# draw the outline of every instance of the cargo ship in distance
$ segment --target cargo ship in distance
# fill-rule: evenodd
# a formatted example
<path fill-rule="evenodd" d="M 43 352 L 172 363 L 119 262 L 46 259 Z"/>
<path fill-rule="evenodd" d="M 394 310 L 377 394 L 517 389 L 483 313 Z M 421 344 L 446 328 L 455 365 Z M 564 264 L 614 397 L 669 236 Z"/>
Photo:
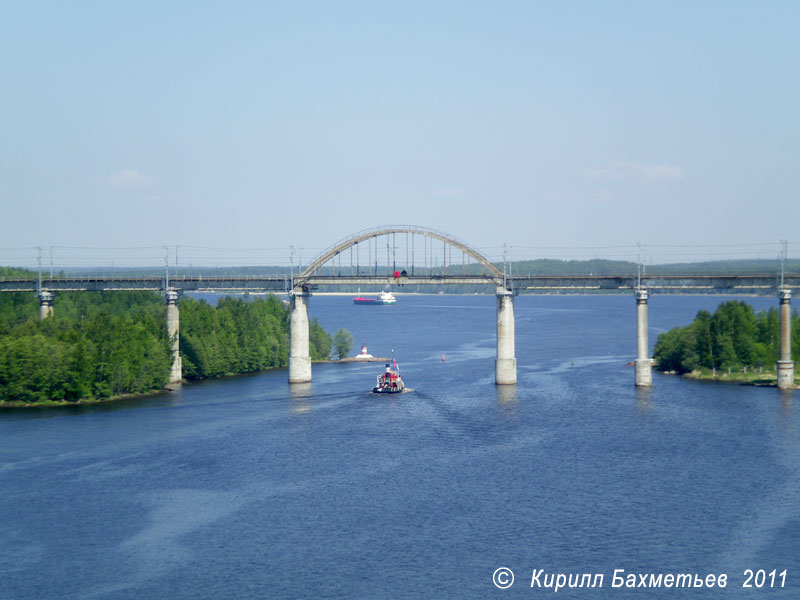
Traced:
<path fill-rule="evenodd" d="M 355 305 L 384 305 L 395 304 L 397 301 L 395 297 L 389 292 L 383 291 L 376 298 L 370 297 L 363 297 L 359 295 L 352 299 Z"/>

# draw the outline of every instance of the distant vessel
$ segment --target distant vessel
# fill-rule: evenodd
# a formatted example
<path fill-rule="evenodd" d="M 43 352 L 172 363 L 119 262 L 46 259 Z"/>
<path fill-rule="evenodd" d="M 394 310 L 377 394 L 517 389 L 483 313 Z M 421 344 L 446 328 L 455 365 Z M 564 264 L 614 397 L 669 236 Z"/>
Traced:
<path fill-rule="evenodd" d="M 389 292 L 384 291 L 380 293 L 378 297 L 376 298 L 358 296 L 353 299 L 354 304 L 361 305 L 382 305 L 395 304 L 397 301 L 395 297 Z"/>

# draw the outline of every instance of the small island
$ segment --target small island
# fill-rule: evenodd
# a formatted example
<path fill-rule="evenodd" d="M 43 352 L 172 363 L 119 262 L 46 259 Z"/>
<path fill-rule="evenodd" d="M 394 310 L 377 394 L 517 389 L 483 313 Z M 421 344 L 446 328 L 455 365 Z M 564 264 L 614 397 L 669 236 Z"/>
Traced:
<path fill-rule="evenodd" d="M 696 379 L 733 382 L 754 385 L 776 385 L 777 378 L 775 368 L 780 355 L 780 326 L 778 309 L 773 308 L 757 313 L 744 301 L 729 301 L 720 304 L 713 314 L 702 309 L 690 325 L 683 327 L 677 327 L 659 335 L 654 348 L 654 361 L 658 369 L 667 373 L 679 374 Z M 792 339 L 791 346 L 793 359 L 800 356 L 800 317 L 795 309 L 791 318 Z M 794 387 L 800 387 L 800 377 L 795 373 Z"/>

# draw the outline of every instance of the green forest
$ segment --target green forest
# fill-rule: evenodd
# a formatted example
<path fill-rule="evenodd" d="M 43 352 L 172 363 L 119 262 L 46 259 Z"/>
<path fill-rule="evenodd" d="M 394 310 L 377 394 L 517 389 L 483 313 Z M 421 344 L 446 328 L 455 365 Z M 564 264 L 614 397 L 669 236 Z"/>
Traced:
<path fill-rule="evenodd" d="M 160 294 L 153 292 L 100 292 L 96 293 L 59 293 L 55 299 L 53 316 L 43 321 L 38 317 L 39 303 L 35 295 L 28 293 L 0 293 L 0 402 L 24 403 L 73 402 L 80 400 L 100 400 L 130 394 L 140 394 L 164 388 L 169 378 L 171 358 L 166 329 L 166 304 Z M 289 309 L 276 296 L 252 301 L 223 297 L 216 306 L 185 296 L 180 300 L 180 340 L 184 379 L 199 379 L 250 372 L 287 365 L 289 344 Z M 315 320 L 310 323 L 310 352 L 312 360 L 328 360 L 331 350 L 331 338 Z"/>
<path fill-rule="evenodd" d="M 756 314 L 750 305 L 742 301 L 729 301 L 720 304 L 713 314 L 703 310 L 698 313 L 694 321 L 688 326 L 674 328 L 658 336 L 654 349 L 654 357 L 660 370 L 687 373 L 702 369 L 726 369 L 741 370 L 747 368 L 773 368 L 779 357 L 780 349 L 780 331 L 779 312 L 776 307 Z M 800 356 L 800 317 L 795 309 L 791 319 L 792 339 L 791 343 L 793 359 Z"/>
<path fill-rule="evenodd" d="M 276 296 L 269 296 L 266 300 L 259 299 L 249 302 L 239 298 L 223 297 L 215 307 L 204 301 L 186 297 L 180 300 L 180 343 L 184 377 L 188 379 L 198 379 L 250 372 L 288 365 L 289 348 L 289 310 Z M 331 338 L 314 318 L 310 323 L 309 338 L 311 361 L 328 360 L 331 352 Z"/>

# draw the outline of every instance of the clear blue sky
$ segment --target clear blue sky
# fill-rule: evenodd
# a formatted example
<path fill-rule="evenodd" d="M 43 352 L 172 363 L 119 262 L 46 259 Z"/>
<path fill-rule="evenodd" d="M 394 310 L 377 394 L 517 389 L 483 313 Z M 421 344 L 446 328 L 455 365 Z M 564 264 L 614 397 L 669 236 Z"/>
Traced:
<path fill-rule="evenodd" d="M 800 2 L 643 2 L 429 2 L 66 2 L 8 1 L 0 5 L 0 198 L 3 226 L 0 247 L 196 245 L 229 248 L 322 248 L 361 229 L 384 224 L 416 224 L 447 232 L 478 247 L 582 246 L 774 243 L 788 238 L 790 255 L 800 253 Z"/>

